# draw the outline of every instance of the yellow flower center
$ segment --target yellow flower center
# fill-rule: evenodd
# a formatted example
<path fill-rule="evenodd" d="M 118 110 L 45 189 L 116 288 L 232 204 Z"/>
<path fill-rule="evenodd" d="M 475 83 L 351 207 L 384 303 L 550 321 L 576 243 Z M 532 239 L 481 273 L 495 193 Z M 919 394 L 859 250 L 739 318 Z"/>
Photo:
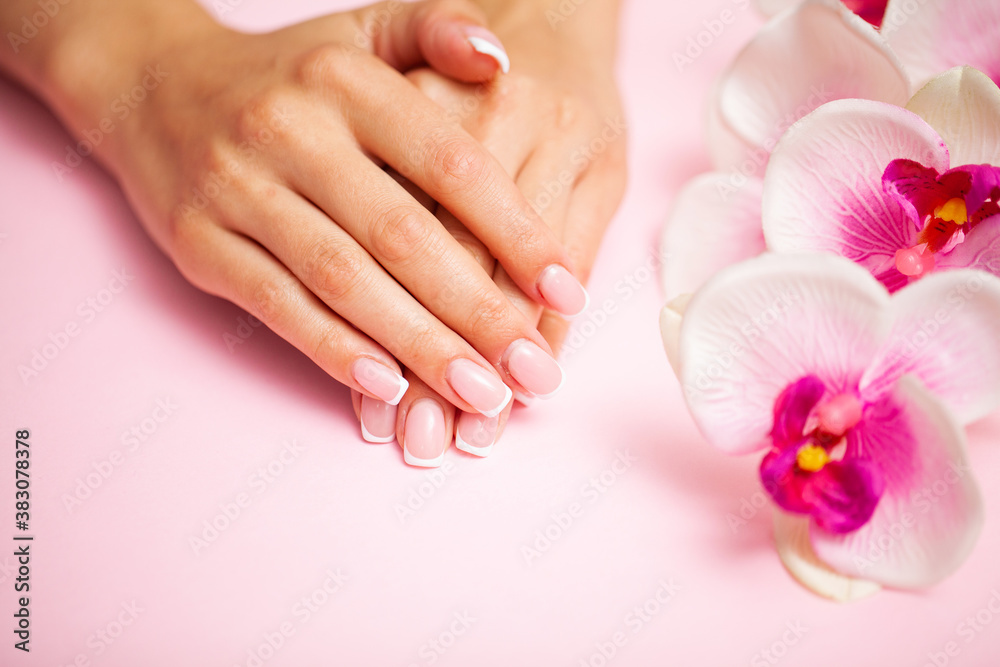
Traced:
<path fill-rule="evenodd" d="M 963 198 L 952 198 L 934 210 L 934 216 L 944 221 L 953 223 L 960 226 L 964 224 L 968 221 L 967 207 Z"/>
<path fill-rule="evenodd" d="M 818 472 L 830 461 L 830 457 L 824 448 L 813 444 L 807 444 L 800 448 L 797 453 L 797 464 L 800 469 L 806 472 Z"/>

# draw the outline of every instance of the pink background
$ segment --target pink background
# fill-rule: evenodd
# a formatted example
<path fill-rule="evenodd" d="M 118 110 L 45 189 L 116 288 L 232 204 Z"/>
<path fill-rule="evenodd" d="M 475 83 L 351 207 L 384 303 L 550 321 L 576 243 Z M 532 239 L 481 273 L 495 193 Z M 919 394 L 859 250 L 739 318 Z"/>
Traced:
<path fill-rule="evenodd" d="M 577 350 L 563 357 L 570 380 L 556 399 L 517 411 L 492 456 L 482 461 L 453 450 L 439 475 L 404 466 L 398 446 L 364 444 L 346 392 L 275 335 L 260 328 L 230 352 L 222 337 L 236 332 L 243 311 L 190 287 L 143 234 L 113 181 L 89 160 L 60 183 L 51 170 L 71 139 L 40 104 L 7 82 L 0 82 L 0 302 L 2 306 L 0 452 L 0 542 L 13 545 L 13 444 L 15 428 L 32 429 L 32 653 L 13 651 L 13 547 L 0 546 L 0 664 L 9 665 L 355 665 L 886 665 L 944 665 L 996 665 L 1000 649 L 1000 594 L 1000 486 L 984 484 L 1000 471 L 997 416 L 970 430 L 971 456 L 983 479 L 988 524 L 973 555 L 953 578 L 925 593 L 887 592 L 847 607 L 824 601 L 801 589 L 784 571 L 772 547 L 769 509 L 749 512 L 746 524 L 733 528 L 727 519 L 761 499 L 753 459 L 728 459 L 703 443 L 685 411 L 660 343 L 656 320 L 662 298 L 653 272 L 656 240 L 673 195 L 688 178 L 709 167 L 700 132 L 705 96 L 713 78 L 761 22 L 752 9 L 731 0 L 626 3 L 620 69 L 631 134 L 631 183 L 592 278 L 593 314 L 612 301 L 613 314 L 576 323 Z M 226 21 L 258 30 L 331 10 L 331 2 L 239 0 Z M 81 328 L 39 376 L 23 382 L 15 369 L 73 321 Z M 672 57 L 726 8 L 736 17 L 689 67 L 679 72 Z M 90 321 L 78 304 L 99 296 L 123 267 L 134 279 Z M 189 541 L 215 519 L 239 500 L 246 506 L 197 554 Z M 68 510 L 64 501 L 89 474 L 111 472 L 87 498 Z M 322 591 L 330 571 L 348 577 L 332 595 Z M 528 561 L 523 548 L 535 548 L 540 531 L 555 537 Z M 146 426 L 145 441 L 127 445 L 122 433 Z M 422 506 L 402 519 L 397 510 L 422 494 Z M 961 625 L 978 611 L 983 626 Z M 176 407 L 155 413 L 158 399 Z M 316 600 L 307 617 L 301 599 Z M 255 471 L 272 466 L 267 481 Z"/>

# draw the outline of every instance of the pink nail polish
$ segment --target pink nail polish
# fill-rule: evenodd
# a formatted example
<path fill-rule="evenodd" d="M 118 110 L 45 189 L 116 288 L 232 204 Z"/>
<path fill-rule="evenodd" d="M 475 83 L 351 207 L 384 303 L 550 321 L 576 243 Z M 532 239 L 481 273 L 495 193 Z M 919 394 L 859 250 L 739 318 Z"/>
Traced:
<path fill-rule="evenodd" d="M 441 465 L 447 444 L 445 440 L 445 418 L 440 406 L 434 399 L 422 398 L 412 404 L 407 414 L 404 429 L 404 460 L 408 465 L 423 467 L 437 467 Z"/>
<path fill-rule="evenodd" d="M 449 384 L 458 395 L 484 416 L 493 417 L 499 414 L 506 406 L 512 398 L 512 391 L 496 376 L 471 360 L 465 359 L 456 359 L 449 364 L 446 374 L 446 378 Z"/>
<path fill-rule="evenodd" d="M 524 388 L 532 393 L 535 397 L 544 399 L 550 397 L 561 388 L 564 378 L 563 370 L 556 360 L 536 344 L 526 339 L 521 339 L 511 344 L 505 353 L 502 359 L 504 366 L 508 371 Z"/>
<path fill-rule="evenodd" d="M 390 405 L 397 406 L 408 388 L 408 382 L 399 374 L 382 364 L 370 358 L 360 358 L 353 364 L 352 375 L 361 387 Z"/>
<path fill-rule="evenodd" d="M 547 267 L 542 273 L 537 285 L 543 297 L 553 309 L 567 317 L 573 317 L 583 312 L 589 304 L 589 295 L 577 279 L 564 267 L 555 263 Z"/>
<path fill-rule="evenodd" d="M 385 443 L 392 442 L 395 438 L 395 431 L 397 407 L 383 401 L 362 395 L 360 415 L 362 434 L 365 440 L 371 443 Z"/>
<path fill-rule="evenodd" d="M 488 30 L 478 26 L 470 26 L 463 29 L 467 39 L 475 51 L 486 55 L 494 59 L 500 65 L 501 71 L 505 74 L 509 72 L 510 66 L 510 62 L 509 57 L 498 37 Z"/>
<path fill-rule="evenodd" d="M 455 435 L 455 442 L 458 449 L 477 456 L 485 457 L 489 455 L 493 447 L 497 431 L 499 418 L 495 417 L 489 418 L 478 414 L 461 412 L 458 417 Z"/>

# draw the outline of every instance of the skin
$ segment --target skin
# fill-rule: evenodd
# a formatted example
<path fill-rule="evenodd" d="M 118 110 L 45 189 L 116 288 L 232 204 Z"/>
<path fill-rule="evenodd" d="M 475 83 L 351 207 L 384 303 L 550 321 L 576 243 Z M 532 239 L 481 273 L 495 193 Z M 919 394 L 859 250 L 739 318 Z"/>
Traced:
<path fill-rule="evenodd" d="M 92 0 L 64 5 L 28 42 L 0 50 L 0 68 L 45 100 L 78 138 L 99 127 L 121 97 L 145 83 L 146 96 L 102 138 L 93 155 L 117 178 L 147 231 L 192 284 L 244 307 L 357 394 L 364 391 L 351 374 L 352 363 L 365 356 L 406 375 L 412 385 L 399 410 L 400 424 L 414 396 L 433 396 L 447 413 L 449 439 L 456 410 L 474 411 L 447 383 L 446 370 L 454 359 L 470 359 L 517 390 L 523 390 L 502 366 L 502 354 L 514 340 L 529 339 L 547 351 L 564 336 L 567 322 L 549 312 L 537 282 L 544 268 L 559 263 L 584 280 L 622 190 L 624 141 L 617 141 L 583 168 L 567 164 L 575 149 L 590 142 L 603 120 L 619 113 L 611 70 L 617 8 L 611 0 L 587 2 L 553 30 L 538 0 L 469 3 L 462 0 L 378 4 L 301 23 L 268 34 L 248 35 L 222 28 L 191 0 Z M 471 50 L 461 28 L 488 24 L 503 38 L 519 72 L 499 77 L 495 60 Z M 35 0 L 7 0 L 0 9 L 0 31 L 21 33 L 23 18 L 39 11 Z M 568 167 L 574 169 L 574 184 L 547 207 L 534 207 L 539 187 Z"/>
<path fill-rule="evenodd" d="M 495 155 L 545 221 L 565 245 L 585 282 L 608 224 L 623 197 L 626 180 L 626 142 L 623 115 L 613 73 L 618 3 L 598 2 L 583 4 L 570 19 L 551 25 L 545 13 L 549 3 L 528 0 L 524 2 L 483 2 L 489 24 L 504 44 L 512 62 L 511 73 L 487 84 L 473 85 L 458 83 L 435 71 L 424 68 L 410 72 L 407 76 Z M 481 242 L 447 211 L 425 199 L 448 229 L 491 275 L 514 305 L 536 326 L 554 350 L 559 351 L 571 321 L 537 304 L 522 293 Z M 410 387 L 397 409 L 397 443 L 405 445 L 405 421 L 409 409 L 418 399 L 431 398 L 440 405 L 447 425 L 443 449 L 449 446 L 461 411 L 407 370 Z M 509 405 L 500 416 L 497 433 L 499 439 L 512 409 Z M 360 419 L 360 394 L 353 392 L 353 404 Z M 570 187 L 555 186 L 568 175 L 573 180 Z"/>

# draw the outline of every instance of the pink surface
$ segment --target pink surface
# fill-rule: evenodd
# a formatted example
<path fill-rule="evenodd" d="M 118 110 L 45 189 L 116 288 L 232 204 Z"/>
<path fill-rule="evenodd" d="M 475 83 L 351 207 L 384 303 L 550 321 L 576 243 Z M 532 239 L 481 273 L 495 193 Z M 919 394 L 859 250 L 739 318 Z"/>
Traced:
<path fill-rule="evenodd" d="M 653 271 L 656 239 L 673 195 L 686 179 L 709 167 L 698 127 L 710 82 L 760 22 L 742 1 L 714 0 L 704 3 L 627 2 L 621 70 L 631 134 L 631 184 L 591 280 L 591 314 L 579 319 L 563 359 L 569 378 L 559 396 L 528 409 L 519 408 L 492 456 L 483 461 L 452 450 L 439 473 L 408 468 L 397 446 L 364 444 L 346 391 L 263 327 L 229 350 L 225 335 L 239 336 L 243 311 L 190 287 L 144 235 L 111 178 L 89 161 L 59 183 L 49 165 L 63 156 L 70 138 L 36 100 L 0 81 L 0 303 L 3 307 L 0 430 L 7 442 L 0 454 L 0 542 L 14 545 L 13 446 L 15 428 L 32 429 L 31 656 L 13 650 L 14 546 L 0 546 L 0 665 L 71 665 L 574 665 L 995 665 L 1000 659 L 1000 486 L 987 483 L 1000 473 L 999 417 L 971 429 L 971 457 L 984 485 L 987 524 L 976 551 L 955 576 L 923 594 L 891 592 L 846 607 L 821 600 L 800 588 L 783 570 L 772 547 L 769 509 L 752 509 L 761 496 L 753 458 L 730 459 L 711 450 L 693 428 L 661 348 L 656 320 L 662 300 Z M 319 13 L 328 3 L 245 1 L 224 18 L 241 27 L 261 29 Z M 681 72 L 672 58 L 726 9 L 736 18 Z M 23 381 L 16 370 L 73 322 L 79 327 L 38 376 Z M 213 520 L 225 528 L 204 544 L 191 546 Z M 83 501 L 66 505 L 88 478 L 97 486 Z M 104 291 L 117 274 L 133 276 L 117 294 Z M 747 523 L 730 525 L 743 509 Z"/>

